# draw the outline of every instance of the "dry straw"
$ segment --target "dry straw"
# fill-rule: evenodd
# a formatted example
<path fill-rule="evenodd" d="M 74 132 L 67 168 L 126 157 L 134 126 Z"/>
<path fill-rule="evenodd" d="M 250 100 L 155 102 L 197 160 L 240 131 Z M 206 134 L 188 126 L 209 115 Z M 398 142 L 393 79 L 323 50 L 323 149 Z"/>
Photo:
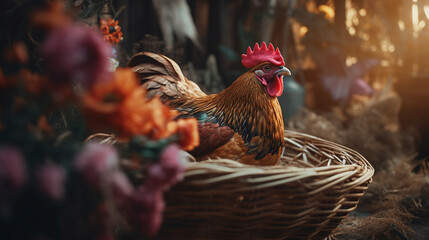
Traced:
<path fill-rule="evenodd" d="M 261 167 L 245 165 L 226 159 L 221 159 L 190 163 L 186 170 L 184 180 L 171 189 L 166 195 L 166 207 L 163 226 L 158 238 L 162 239 L 322 239 L 330 234 L 348 214 L 356 208 L 359 200 L 363 196 L 374 173 L 373 167 L 358 153 L 341 145 L 308 135 L 285 130 L 286 149 L 279 166 Z"/>

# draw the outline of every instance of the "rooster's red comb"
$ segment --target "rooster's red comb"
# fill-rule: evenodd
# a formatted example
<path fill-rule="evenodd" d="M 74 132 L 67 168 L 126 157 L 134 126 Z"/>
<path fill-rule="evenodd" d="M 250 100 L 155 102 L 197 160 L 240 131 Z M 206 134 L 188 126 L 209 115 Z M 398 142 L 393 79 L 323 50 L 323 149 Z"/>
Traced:
<path fill-rule="evenodd" d="M 270 43 L 268 48 L 268 50 L 265 42 L 263 42 L 260 48 L 258 43 L 255 44 L 253 51 L 251 50 L 250 45 L 247 50 L 247 55 L 243 54 L 242 55 L 242 64 L 247 68 L 251 68 L 263 62 L 270 62 L 275 65 L 280 66 L 284 66 L 285 64 L 284 60 L 280 52 L 278 46 L 275 51 L 274 48 L 272 44 Z"/>

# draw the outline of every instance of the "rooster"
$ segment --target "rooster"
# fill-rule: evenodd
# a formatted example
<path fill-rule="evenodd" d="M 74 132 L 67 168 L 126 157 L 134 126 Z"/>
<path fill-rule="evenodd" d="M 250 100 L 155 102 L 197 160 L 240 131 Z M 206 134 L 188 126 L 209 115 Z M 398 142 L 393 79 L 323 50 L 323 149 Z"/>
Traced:
<path fill-rule="evenodd" d="M 133 56 L 128 65 L 131 69 L 139 75 L 143 87 L 147 89 L 148 98 L 159 96 L 163 102 L 175 108 L 181 113 L 180 118 L 195 117 L 198 121 L 198 126 L 200 137 L 200 145 L 190 153 L 198 160 L 210 158 L 223 158 L 232 159 L 245 164 L 258 165 L 275 165 L 280 158 L 284 145 L 284 126 L 281 108 L 277 98 L 283 91 L 283 75 L 291 75 L 290 71 L 285 66 L 284 60 L 278 48 L 275 50 L 270 42 L 268 49 L 264 42 L 260 46 L 256 43 L 253 50 L 248 46 L 247 53 L 242 55 L 242 64 L 250 70 L 241 75 L 226 89 L 216 94 L 207 95 L 193 82 L 188 80 L 182 73 L 178 65 L 172 60 L 165 56 L 149 52 L 139 53 Z"/>

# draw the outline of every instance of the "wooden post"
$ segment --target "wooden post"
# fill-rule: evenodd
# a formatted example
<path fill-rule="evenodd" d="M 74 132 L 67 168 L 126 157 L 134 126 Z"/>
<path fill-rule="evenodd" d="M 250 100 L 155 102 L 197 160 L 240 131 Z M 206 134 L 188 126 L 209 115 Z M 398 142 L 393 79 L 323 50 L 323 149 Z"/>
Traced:
<path fill-rule="evenodd" d="M 346 17 L 345 0 L 334 0 L 335 10 L 335 27 L 338 29 L 341 34 L 345 34 L 346 33 L 345 24 Z"/>
<path fill-rule="evenodd" d="M 207 39 L 209 23 L 209 15 L 210 9 L 208 0 L 195 0 L 195 7 L 194 20 L 199 37 L 199 40 L 201 44 L 203 52 L 199 49 L 193 46 L 193 61 L 196 65 L 196 67 L 204 67 L 205 65 L 206 59 Z"/>

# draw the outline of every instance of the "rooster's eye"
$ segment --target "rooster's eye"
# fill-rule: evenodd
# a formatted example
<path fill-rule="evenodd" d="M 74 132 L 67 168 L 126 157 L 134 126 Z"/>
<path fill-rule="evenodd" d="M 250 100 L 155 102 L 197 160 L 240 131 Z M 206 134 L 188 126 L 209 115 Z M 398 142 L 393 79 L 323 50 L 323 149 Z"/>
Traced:
<path fill-rule="evenodd" d="M 263 65 L 263 70 L 264 72 L 268 72 L 271 71 L 271 66 L 269 65 L 265 65 L 264 67 Z"/>

